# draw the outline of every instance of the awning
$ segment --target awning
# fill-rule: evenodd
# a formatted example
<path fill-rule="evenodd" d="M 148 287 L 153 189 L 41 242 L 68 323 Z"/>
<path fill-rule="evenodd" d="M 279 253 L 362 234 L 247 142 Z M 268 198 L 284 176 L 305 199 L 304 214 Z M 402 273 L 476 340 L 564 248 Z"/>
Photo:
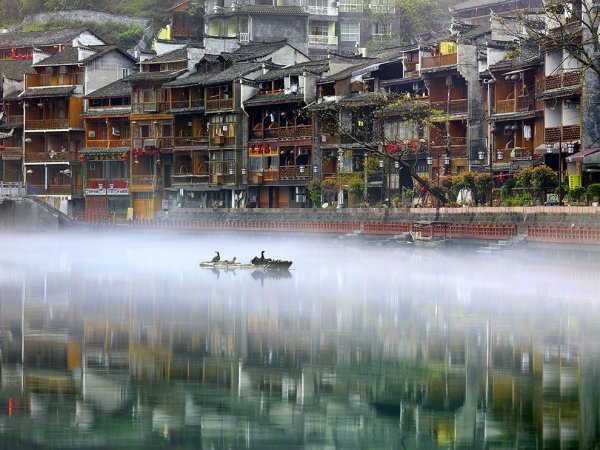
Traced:
<path fill-rule="evenodd" d="M 590 155 L 600 151 L 600 147 L 591 147 L 583 150 L 577 153 L 566 158 L 567 162 L 571 163 L 572 162 L 578 162 L 584 160 L 584 158 L 588 155 Z"/>

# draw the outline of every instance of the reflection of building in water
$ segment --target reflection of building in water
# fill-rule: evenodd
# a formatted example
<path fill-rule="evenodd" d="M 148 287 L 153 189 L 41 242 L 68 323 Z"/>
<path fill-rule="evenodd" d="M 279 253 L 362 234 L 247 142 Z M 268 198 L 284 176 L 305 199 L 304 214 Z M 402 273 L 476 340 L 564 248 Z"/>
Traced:
<path fill-rule="evenodd" d="M 285 442 L 301 445 L 356 447 L 391 420 L 395 425 L 388 438 L 396 443 L 403 439 L 407 447 L 432 446 L 479 447 L 485 445 L 501 448 L 519 442 L 523 447 L 570 448 L 597 441 L 598 393 L 597 373 L 600 361 L 591 343 L 581 343 L 584 335 L 593 343 L 597 330 L 582 331 L 574 310 L 565 323 L 547 323 L 523 310 L 517 316 L 503 317 L 488 307 L 475 308 L 449 300 L 455 286 L 450 283 L 439 289 L 427 286 L 422 297 L 406 288 L 381 300 L 358 290 L 347 298 L 327 300 L 305 297 L 286 303 L 279 298 L 226 297 L 211 291 L 197 301 L 174 305 L 168 293 L 156 294 L 124 291 L 130 301 L 97 301 L 66 290 L 49 279 L 20 288 L 13 288 L 0 299 L 0 344 L 2 348 L 2 399 L 24 389 L 18 401 L 46 414 L 57 397 L 70 408 L 65 413 L 75 418 L 76 429 L 108 433 L 103 417 L 109 416 L 122 425 L 121 433 L 144 436 L 155 434 L 207 446 L 228 441 L 232 447 L 268 445 L 264 423 Z M 27 418 L 44 428 L 39 415 Z M 461 290 L 461 297 L 467 299 L 474 294 Z M 11 363 L 24 361 L 21 370 Z"/>

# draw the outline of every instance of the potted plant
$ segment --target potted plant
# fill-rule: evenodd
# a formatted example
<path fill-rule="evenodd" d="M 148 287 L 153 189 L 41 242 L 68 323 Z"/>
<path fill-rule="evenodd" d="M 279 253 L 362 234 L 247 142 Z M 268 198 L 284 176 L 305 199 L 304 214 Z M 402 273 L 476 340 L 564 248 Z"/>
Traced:
<path fill-rule="evenodd" d="M 575 186 L 569 190 L 568 194 L 571 200 L 575 203 L 579 203 L 581 200 L 582 196 L 586 193 L 586 189 L 584 187 L 580 186 Z"/>
<path fill-rule="evenodd" d="M 598 202 L 600 198 L 600 183 L 593 183 L 595 184 L 590 184 L 587 189 L 588 196 L 589 195 L 592 199 L 592 206 L 596 207 L 598 206 Z"/>

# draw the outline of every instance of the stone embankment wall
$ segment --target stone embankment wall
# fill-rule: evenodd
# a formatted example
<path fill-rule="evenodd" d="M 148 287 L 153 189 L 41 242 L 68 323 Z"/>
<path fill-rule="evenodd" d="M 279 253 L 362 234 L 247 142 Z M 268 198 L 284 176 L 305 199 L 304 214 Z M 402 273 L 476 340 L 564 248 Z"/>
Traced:
<path fill-rule="evenodd" d="M 65 218 L 63 214 L 51 207 L 40 203 L 28 198 L 24 198 L 16 200 L 9 200 L 5 199 L 0 202 L 0 228 L 7 229 L 27 231 L 57 231 L 65 222 Z"/>
<path fill-rule="evenodd" d="M 514 225 L 522 235 L 529 226 L 570 227 L 600 227 L 600 208 L 588 207 L 474 207 L 472 208 L 421 208 L 399 209 L 365 208 L 321 209 L 194 209 L 178 208 L 161 217 L 164 222 L 180 220 L 233 221 L 270 221 L 293 222 L 314 221 L 318 222 L 403 223 L 437 220 L 457 224 Z"/>

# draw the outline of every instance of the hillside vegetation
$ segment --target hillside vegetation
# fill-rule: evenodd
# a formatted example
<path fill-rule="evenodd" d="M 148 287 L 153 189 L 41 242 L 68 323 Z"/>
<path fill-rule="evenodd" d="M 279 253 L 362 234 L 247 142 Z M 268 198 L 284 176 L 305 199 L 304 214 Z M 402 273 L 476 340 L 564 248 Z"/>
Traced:
<path fill-rule="evenodd" d="M 150 19 L 156 30 L 167 22 L 170 16 L 166 11 L 173 3 L 169 0 L 0 0 L 0 25 L 6 26 L 19 24 L 25 16 L 39 13 L 81 9 L 87 9 L 116 15 L 145 18 Z"/>

